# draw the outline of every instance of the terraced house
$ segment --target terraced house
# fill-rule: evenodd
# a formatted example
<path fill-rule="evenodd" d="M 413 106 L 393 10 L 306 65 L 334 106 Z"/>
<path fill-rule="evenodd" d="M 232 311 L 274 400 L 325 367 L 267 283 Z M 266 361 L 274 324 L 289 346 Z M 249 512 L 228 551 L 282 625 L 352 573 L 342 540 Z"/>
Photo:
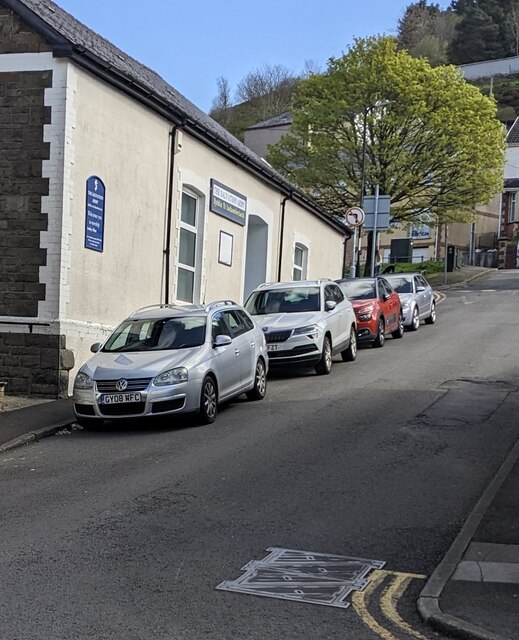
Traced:
<path fill-rule="evenodd" d="M 66 396 L 76 366 L 88 356 L 90 344 L 101 338 L 133 309 L 151 303 L 203 303 L 219 298 L 241 300 L 261 281 L 342 276 L 349 229 L 325 214 L 260 158 L 154 73 L 73 18 L 50 0 L 0 0 L 0 378 L 8 380 L 8 391 Z"/>

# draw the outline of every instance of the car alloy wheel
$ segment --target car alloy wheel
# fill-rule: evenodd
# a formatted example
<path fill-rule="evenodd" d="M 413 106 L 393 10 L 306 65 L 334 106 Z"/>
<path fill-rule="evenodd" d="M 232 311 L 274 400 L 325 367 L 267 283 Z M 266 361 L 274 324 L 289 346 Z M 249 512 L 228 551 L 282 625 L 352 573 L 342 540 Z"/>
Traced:
<path fill-rule="evenodd" d="M 349 347 L 345 350 L 341 352 L 341 356 L 344 361 L 355 361 L 357 354 L 358 348 L 357 341 L 356 330 L 354 326 L 352 326 L 350 332 L 350 342 Z"/>
<path fill-rule="evenodd" d="M 376 339 L 372 343 L 373 348 L 383 348 L 385 341 L 385 333 L 384 335 L 385 328 L 385 324 L 383 319 L 379 317 L 378 323 L 378 327 Z"/>
<path fill-rule="evenodd" d="M 398 325 L 397 329 L 393 331 L 391 335 L 395 339 L 400 339 L 403 337 L 404 333 L 404 321 L 402 313 L 400 313 L 399 318 Z"/>
<path fill-rule="evenodd" d="M 436 319 L 435 302 L 433 302 L 431 308 L 431 313 L 429 317 L 425 319 L 425 323 L 428 324 L 434 324 L 436 321 Z"/>
<path fill-rule="evenodd" d="M 265 365 L 264 361 L 260 358 L 257 362 L 255 372 L 255 377 L 254 388 L 247 392 L 246 391 L 246 395 L 249 400 L 260 400 L 264 398 L 266 394 L 266 388 L 267 384 L 266 375 Z"/>
<path fill-rule="evenodd" d="M 218 407 L 216 383 L 212 377 L 209 376 L 204 379 L 202 386 L 199 412 L 201 424 L 209 424 L 215 422 Z"/>
<path fill-rule="evenodd" d="M 326 375 L 331 372 L 332 362 L 332 348 L 330 340 L 328 336 L 324 336 L 322 355 L 320 360 L 315 368 L 317 375 Z"/>
<path fill-rule="evenodd" d="M 411 331 L 415 331 L 419 329 L 420 323 L 419 312 L 417 307 L 414 307 L 412 316 L 412 320 L 411 324 L 409 328 Z"/>

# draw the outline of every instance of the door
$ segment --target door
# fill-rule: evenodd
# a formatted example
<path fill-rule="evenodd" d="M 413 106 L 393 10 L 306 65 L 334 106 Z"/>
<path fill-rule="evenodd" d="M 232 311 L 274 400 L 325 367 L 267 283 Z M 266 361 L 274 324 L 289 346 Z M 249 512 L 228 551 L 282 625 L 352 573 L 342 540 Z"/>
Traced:
<path fill-rule="evenodd" d="M 256 348 L 253 330 L 254 326 L 252 322 L 245 313 L 240 310 L 229 310 L 222 312 L 225 314 L 226 322 L 229 327 L 233 341 L 234 350 L 238 360 L 240 369 L 240 377 L 237 389 L 242 389 L 249 388 L 254 378 L 255 366 L 255 358 Z"/>
<path fill-rule="evenodd" d="M 326 310 L 326 302 L 331 301 L 336 303 L 335 309 L 326 312 L 326 322 L 331 331 L 332 339 L 332 345 L 334 353 L 341 351 L 345 348 L 349 338 L 349 327 L 346 309 L 347 307 L 344 296 L 338 286 L 334 284 L 327 284 L 324 289 L 325 305 Z"/>
<path fill-rule="evenodd" d="M 233 394 L 239 386 L 241 382 L 241 364 L 239 356 L 239 349 L 237 353 L 235 341 L 227 324 L 223 311 L 218 311 L 213 315 L 212 322 L 212 336 L 213 342 L 217 335 L 225 335 L 231 337 L 232 341 L 231 344 L 219 347 L 213 347 L 213 368 L 217 377 L 219 397 L 221 399 Z"/>

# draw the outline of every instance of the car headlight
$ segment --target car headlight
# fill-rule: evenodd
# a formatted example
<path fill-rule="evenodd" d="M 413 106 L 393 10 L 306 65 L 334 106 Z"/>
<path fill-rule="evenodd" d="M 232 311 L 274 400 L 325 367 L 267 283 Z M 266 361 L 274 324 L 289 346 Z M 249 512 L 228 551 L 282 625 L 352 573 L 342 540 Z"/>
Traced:
<path fill-rule="evenodd" d="M 402 309 L 405 313 L 406 312 L 409 310 L 410 306 L 410 304 L 408 303 L 404 303 L 403 307 L 402 305 Z"/>
<path fill-rule="evenodd" d="M 179 367 L 164 372 L 154 378 L 153 383 L 156 386 L 164 386 L 176 384 L 188 381 L 188 370 L 184 367 Z"/>
<path fill-rule="evenodd" d="M 74 384 L 74 388 L 82 390 L 89 390 L 93 389 L 94 384 L 93 379 L 86 374 L 80 371 L 76 376 Z"/>
<path fill-rule="evenodd" d="M 318 334 L 318 326 L 316 325 L 308 325 L 310 326 L 306 326 L 294 329 L 293 334 L 294 335 L 306 335 L 313 338 L 316 338 Z"/>

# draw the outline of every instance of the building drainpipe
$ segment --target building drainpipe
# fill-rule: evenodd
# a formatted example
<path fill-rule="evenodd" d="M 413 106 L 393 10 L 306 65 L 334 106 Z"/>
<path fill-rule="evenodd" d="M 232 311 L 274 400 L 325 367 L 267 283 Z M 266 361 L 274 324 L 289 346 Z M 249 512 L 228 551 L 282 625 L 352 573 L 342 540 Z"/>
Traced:
<path fill-rule="evenodd" d="M 292 193 L 289 193 L 289 195 L 285 196 L 281 202 L 281 227 L 280 232 L 279 253 L 278 268 L 277 281 L 281 281 L 282 262 L 283 254 L 284 235 L 285 219 L 285 211 L 287 199 L 288 200 L 292 198 Z"/>
<path fill-rule="evenodd" d="M 165 247 L 163 251 L 164 257 L 164 303 L 169 305 L 170 275 L 171 238 L 172 233 L 171 229 L 173 214 L 174 172 L 175 167 L 176 141 L 177 132 L 185 126 L 185 121 L 173 126 L 170 131 L 170 158 L 168 184 L 168 194 L 166 218 L 166 228 Z"/>

